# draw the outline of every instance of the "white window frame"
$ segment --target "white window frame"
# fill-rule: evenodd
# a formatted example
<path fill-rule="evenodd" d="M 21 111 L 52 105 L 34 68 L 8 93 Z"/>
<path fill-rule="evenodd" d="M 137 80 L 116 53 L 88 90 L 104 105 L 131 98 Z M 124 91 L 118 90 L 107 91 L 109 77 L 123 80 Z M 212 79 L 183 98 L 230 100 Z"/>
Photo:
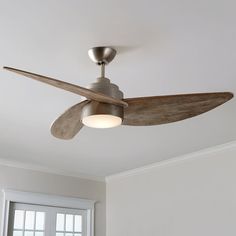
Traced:
<path fill-rule="evenodd" d="M 87 216 L 87 227 L 86 232 L 87 232 L 86 236 L 94 236 L 94 217 L 95 205 L 96 201 L 92 200 L 76 198 L 72 197 L 67 197 L 55 195 L 38 193 L 27 192 L 12 190 L 3 190 L 3 200 L 2 223 L 2 227 L 1 236 L 7 236 L 8 230 L 8 223 L 10 211 L 10 203 L 18 203 L 33 204 L 49 206 L 55 207 L 77 209 L 86 210 Z"/>

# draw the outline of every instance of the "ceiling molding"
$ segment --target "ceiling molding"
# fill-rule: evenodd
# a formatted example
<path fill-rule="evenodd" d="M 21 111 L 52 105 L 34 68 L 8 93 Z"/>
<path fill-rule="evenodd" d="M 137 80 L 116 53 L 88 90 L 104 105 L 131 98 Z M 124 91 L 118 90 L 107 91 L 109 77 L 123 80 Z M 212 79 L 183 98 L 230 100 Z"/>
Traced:
<path fill-rule="evenodd" d="M 59 170 L 55 168 L 50 168 L 43 166 L 33 164 L 29 164 L 16 161 L 8 160 L 0 157 L 0 165 L 4 166 L 17 168 L 35 171 L 47 173 L 60 175 L 68 177 L 74 177 L 87 180 L 103 182 L 109 183 L 113 181 L 121 179 L 132 176 L 138 175 L 144 173 L 153 169 L 169 165 L 174 164 L 178 162 L 195 159 L 198 158 L 205 157 L 205 155 L 210 154 L 216 153 L 224 150 L 236 147 L 236 141 L 232 141 L 227 143 L 208 148 L 195 152 L 180 156 L 176 157 L 166 160 L 157 162 L 152 164 L 122 172 L 104 177 L 100 176 L 96 176 L 80 173 L 74 173 L 67 171 Z"/>
<path fill-rule="evenodd" d="M 122 172 L 112 175 L 108 176 L 107 175 L 105 179 L 107 184 L 113 181 L 122 179 L 128 177 L 137 175 L 142 174 L 153 169 L 173 164 L 184 161 L 191 160 L 198 158 L 205 157 L 205 155 L 212 154 L 228 149 L 232 148 L 236 148 L 236 141 L 232 141 L 227 143 L 208 148 L 195 152 L 180 156 L 166 160 L 157 162 L 152 164 Z"/>
<path fill-rule="evenodd" d="M 0 165 L 10 167 L 18 168 L 22 169 L 35 171 L 42 172 L 46 173 L 59 175 L 69 177 L 73 177 L 88 180 L 103 182 L 105 182 L 105 177 L 95 176 L 81 173 L 77 173 L 66 171 L 60 170 L 55 168 L 51 168 L 43 166 L 33 164 L 29 164 L 21 162 L 9 160 L 2 158 L 0 158 Z"/>

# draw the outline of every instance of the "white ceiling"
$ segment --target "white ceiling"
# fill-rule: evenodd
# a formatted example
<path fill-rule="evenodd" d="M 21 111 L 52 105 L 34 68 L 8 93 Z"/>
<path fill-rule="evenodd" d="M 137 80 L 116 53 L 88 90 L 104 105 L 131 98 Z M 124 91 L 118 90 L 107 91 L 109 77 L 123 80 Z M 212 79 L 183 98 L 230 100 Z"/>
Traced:
<path fill-rule="evenodd" d="M 52 0 L 35 1 L 29 0 L 14 1 L 0 0 L 0 66 L 6 65 L 30 71 L 85 86 L 94 81 L 99 74 L 99 69 L 88 58 L 87 51 L 91 46 L 112 45 L 118 50 L 118 55 L 107 69 L 107 76 L 122 89 L 127 97 L 214 91 L 229 91 L 236 92 L 236 27 L 235 0 L 229 0 L 137 0 L 104 0 L 96 1 L 86 0 L 82 1 Z M 3 162 L 35 167 L 73 175 L 81 175 L 100 178 L 109 175 L 174 157 L 230 141 L 236 140 L 236 99 L 232 100 L 226 104 L 210 112 L 188 120 L 171 124 L 152 127 L 124 127 L 102 130 L 84 128 L 76 138 L 70 141 L 58 140 L 50 135 L 49 128 L 53 120 L 67 108 L 80 101 L 80 97 L 8 72 L 0 70 L 0 158 Z"/>

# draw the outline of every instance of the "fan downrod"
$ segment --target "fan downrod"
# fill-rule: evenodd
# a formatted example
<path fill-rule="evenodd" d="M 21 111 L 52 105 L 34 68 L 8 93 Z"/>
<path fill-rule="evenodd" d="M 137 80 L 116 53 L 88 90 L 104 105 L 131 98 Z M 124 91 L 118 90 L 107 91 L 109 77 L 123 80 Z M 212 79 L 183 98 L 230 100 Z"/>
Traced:
<path fill-rule="evenodd" d="M 108 47 L 94 47 L 90 49 L 89 48 L 88 53 L 89 57 L 92 61 L 98 65 L 106 65 L 110 63 L 114 58 L 116 55 L 116 50 L 114 48 Z"/>

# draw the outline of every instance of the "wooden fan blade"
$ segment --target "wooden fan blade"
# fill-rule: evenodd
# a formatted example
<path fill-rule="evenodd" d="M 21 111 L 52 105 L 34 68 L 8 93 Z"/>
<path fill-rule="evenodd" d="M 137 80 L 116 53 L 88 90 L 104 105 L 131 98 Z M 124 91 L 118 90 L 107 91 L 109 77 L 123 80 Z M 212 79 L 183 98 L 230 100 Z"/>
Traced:
<path fill-rule="evenodd" d="M 79 103 L 71 107 L 67 110 L 59 117 L 54 121 L 51 127 L 51 132 L 54 137 L 61 139 L 72 139 L 80 130 L 83 126 L 83 125 L 81 121 L 81 113 L 83 108 L 86 104 L 90 102 L 91 101 L 86 100 L 84 101 Z"/>
<path fill-rule="evenodd" d="M 156 125 L 174 122 L 182 120 L 193 117 L 208 111 L 226 102 L 232 98 L 233 94 L 229 92 L 224 92 L 220 93 L 213 93 L 191 94 L 176 95 L 147 97 L 133 98 L 124 99 L 128 104 L 128 108 L 124 109 L 124 116 L 123 125 L 141 126 Z"/>
<path fill-rule="evenodd" d="M 69 91 L 73 93 L 78 94 L 87 98 L 88 99 L 111 104 L 116 105 L 127 107 L 128 105 L 127 103 L 123 101 L 103 94 L 95 91 L 72 84 L 41 75 L 21 70 L 9 67 L 2 67 L 5 69 L 10 71 L 24 76 L 41 82 L 45 83 L 64 90 Z"/>

